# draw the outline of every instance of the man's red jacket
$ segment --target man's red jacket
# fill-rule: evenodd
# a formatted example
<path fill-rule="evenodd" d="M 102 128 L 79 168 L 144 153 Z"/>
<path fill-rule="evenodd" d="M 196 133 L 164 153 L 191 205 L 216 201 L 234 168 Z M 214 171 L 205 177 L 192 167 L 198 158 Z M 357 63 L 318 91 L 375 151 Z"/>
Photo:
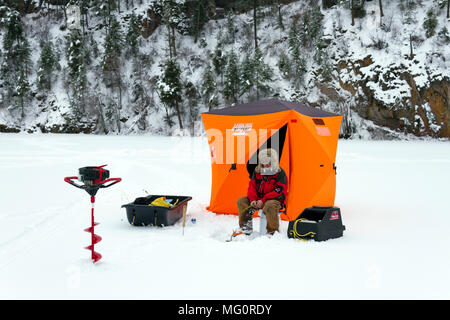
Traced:
<path fill-rule="evenodd" d="M 287 195 L 287 191 L 288 181 L 286 174 L 282 168 L 281 171 L 273 175 L 262 175 L 258 172 L 254 171 L 251 179 L 249 183 L 248 192 L 247 196 L 250 202 L 258 200 L 262 200 L 264 204 L 268 200 L 279 200 L 283 208 L 285 205 L 285 199 Z"/>

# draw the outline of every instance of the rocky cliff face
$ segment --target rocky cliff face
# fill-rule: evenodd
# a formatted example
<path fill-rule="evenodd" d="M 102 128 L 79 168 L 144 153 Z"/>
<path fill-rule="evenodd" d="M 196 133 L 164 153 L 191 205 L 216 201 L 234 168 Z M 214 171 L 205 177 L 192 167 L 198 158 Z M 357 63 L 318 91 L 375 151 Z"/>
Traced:
<path fill-rule="evenodd" d="M 406 63 L 393 64 L 385 68 L 375 65 L 372 56 L 368 56 L 361 60 L 353 61 L 339 61 L 337 70 L 340 76 L 339 81 L 340 87 L 355 96 L 359 102 L 353 109 L 363 118 L 373 121 L 375 124 L 419 136 L 425 135 L 440 138 L 449 138 L 450 100 L 450 79 L 446 77 L 436 77 L 431 73 L 425 70 L 426 80 L 423 73 L 414 73 L 410 68 L 419 64 L 418 60 L 413 60 Z M 346 77 L 349 73 L 352 77 Z M 364 73 L 361 69 L 365 69 Z"/>

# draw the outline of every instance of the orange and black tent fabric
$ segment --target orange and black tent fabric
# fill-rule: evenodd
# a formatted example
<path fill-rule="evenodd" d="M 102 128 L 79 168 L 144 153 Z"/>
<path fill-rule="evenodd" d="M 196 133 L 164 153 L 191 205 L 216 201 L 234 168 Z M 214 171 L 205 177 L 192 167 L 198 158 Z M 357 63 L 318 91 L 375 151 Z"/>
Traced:
<path fill-rule="evenodd" d="M 203 113 L 202 118 L 211 152 L 212 168 L 212 183 L 210 203 L 207 209 L 216 213 L 237 214 L 237 198 L 247 195 L 248 183 L 256 166 L 259 150 L 269 147 L 277 149 L 280 159 L 280 165 L 287 174 L 289 186 L 286 202 L 286 212 L 281 215 L 282 220 L 294 220 L 307 207 L 315 205 L 334 205 L 336 185 L 336 174 L 335 159 L 342 116 L 316 108 L 310 107 L 300 103 L 271 99 L 236 105 Z"/>

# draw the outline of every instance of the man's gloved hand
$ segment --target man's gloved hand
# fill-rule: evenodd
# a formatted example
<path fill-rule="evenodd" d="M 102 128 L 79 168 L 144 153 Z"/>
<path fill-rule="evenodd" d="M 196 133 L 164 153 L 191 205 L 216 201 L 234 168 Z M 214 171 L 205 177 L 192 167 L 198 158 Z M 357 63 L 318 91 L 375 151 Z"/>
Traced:
<path fill-rule="evenodd" d="M 263 206 L 263 201 L 261 200 L 257 200 L 257 204 L 256 204 L 258 209 L 261 209 Z"/>
<path fill-rule="evenodd" d="M 253 201 L 250 203 L 253 208 L 257 209 L 261 209 L 263 207 L 263 203 L 262 200 L 255 200 L 257 201 Z"/>

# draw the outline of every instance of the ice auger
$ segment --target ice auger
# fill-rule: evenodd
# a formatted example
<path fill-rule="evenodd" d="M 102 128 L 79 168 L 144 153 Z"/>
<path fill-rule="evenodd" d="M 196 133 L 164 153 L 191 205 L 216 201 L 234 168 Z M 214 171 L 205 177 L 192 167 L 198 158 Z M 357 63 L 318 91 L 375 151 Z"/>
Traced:
<path fill-rule="evenodd" d="M 91 258 L 94 263 L 101 259 L 102 255 L 94 250 L 94 245 L 101 241 L 102 238 L 98 235 L 94 233 L 94 227 L 100 223 L 94 221 L 94 214 L 95 196 L 100 188 L 107 188 L 121 181 L 121 178 L 109 178 L 109 170 L 104 169 L 105 165 L 94 167 L 93 166 L 85 167 L 79 169 L 79 176 L 65 177 L 64 181 L 78 188 L 85 190 L 91 197 L 91 226 L 83 231 L 91 233 L 91 245 L 84 247 L 91 251 Z M 73 180 L 80 180 L 84 184 L 76 184 Z"/>

